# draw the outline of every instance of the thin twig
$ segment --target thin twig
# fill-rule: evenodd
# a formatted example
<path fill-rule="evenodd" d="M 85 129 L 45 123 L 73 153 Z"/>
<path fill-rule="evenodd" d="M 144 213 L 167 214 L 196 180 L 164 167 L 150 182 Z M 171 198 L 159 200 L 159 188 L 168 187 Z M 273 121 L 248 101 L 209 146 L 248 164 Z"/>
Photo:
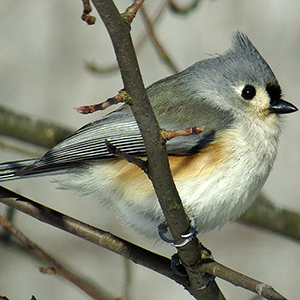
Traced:
<path fill-rule="evenodd" d="M 126 23 L 131 24 L 136 15 L 138 11 L 141 7 L 144 1 L 145 0 L 134 0 L 134 3 L 126 9 L 127 10 L 123 13 L 121 15 L 125 21 Z"/>
<path fill-rule="evenodd" d="M 110 66 L 100 66 L 93 62 L 87 62 L 86 65 L 89 71 L 99 74 L 105 74 L 117 71 L 119 71 L 118 64 L 114 63 Z M 152 21 L 151 19 L 151 26 L 154 27 L 162 16 L 165 10 L 168 5 L 168 1 L 161 1 L 161 6 L 159 6 L 154 14 L 154 17 Z M 141 37 L 137 39 L 137 41 L 135 44 L 135 48 L 137 52 L 141 49 L 145 42 L 148 37 L 148 35 L 144 33 L 143 33 Z"/>
<path fill-rule="evenodd" d="M 173 73 L 178 73 L 178 69 L 173 62 L 170 56 L 166 51 L 159 40 L 158 39 L 154 31 L 154 29 L 144 7 L 141 7 L 141 14 L 143 18 L 146 28 L 149 37 L 157 53 L 160 58 L 167 66 Z"/>
<path fill-rule="evenodd" d="M 171 10 L 172 11 L 177 14 L 186 15 L 195 10 L 198 5 L 201 1 L 202 0 L 192 0 L 192 2 L 188 5 L 184 7 L 180 7 L 174 0 L 168 0 L 168 3 Z"/>
<path fill-rule="evenodd" d="M 210 274 L 223 279 L 235 285 L 243 288 L 253 292 L 268 299 L 273 300 L 288 300 L 276 291 L 269 285 L 259 281 L 240 273 L 225 266 L 219 263 L 215 262 L 210 262 L 210 263 L 202 265 L 200 269 L 205 270 Z"/>
<path fill-rule="evenodd" d="M 98 245 L 125 257 L 141 265 L 168 277 L 187 288 L 190 284 L 185 277 L 181 277 L 173 273 L 170 267 L 170 260 L 167 258 L 154 253 L 115 236 L 108 232 L 99 229 L 61 213 L 25 197 L 0 186 L 0 202 L 19 210 L 41 221 Z M 206 272 L 229 282 L 233 284 L 244 288 L 263 296 L 268 299 L 273 300 L 282 300 L 286 299 L 268 285 L 230 269 L 215 261 L 210 260 L 209 263 L 202 264 L 202 263 L 192 266 L 194 272 Z M 35 245 L 30 241 L 29 245 L 33 248 Z"/>
<path fill-rule="evenodd" d="M 92 10 L 92 8 L 90 4 L 90 0 L 82 0 L 83 4 L 83 14 L 81 15 L 81 19 L 84 21 L 89 25 L 91 25 L 95 24 L 96 19 L 95 17 L 90 15 L 90 13 Z"/>
<path fill-rule="evenodd" d="M 176 137 L 183 136 L 187 136 L 196 134 L 200 134 L 204 129 L 206 127 L 202 126 L 202 127 L 197 126 L 195 127 L 190 127 L 186 129 L 170 130 L 163 130 L 161 131 L 162 137 L 165 141 L 170 140 Z"/>
<path fill-rule="evenodd" d="M 165 0 L 163 1 L 161 1 L 160 6 L 159 5 L 153 14 L 153 17 L 151 16 L 150 24 L 153 29 L 157 24 L 160 19 L 168 6 L 168 2 Z M 139 50 L 144 44 L 148 36 L 147 34 L 143 34 L 135 43 L 135 47 L 136 51 L 140 51 Z M 143 5 L 143 9 L 145 8 Z"/>
<path fill-rule="evenodd" d="M 119 90 L 119 94 L 111 98 L 109 98 L 105 101 L 101 103 L 92 105 L 85 106 L 81 106 L 77 108 L 75 108 L 76 111 L 82 114 L 89 114 L 95 112 L 95 111 L 104 110 L 112 105 L 119 104 L 117 103 L 122 103 L 127 102 L 125 103 L 130 104 L 130 101 L 131 99 L 127 92 L 125 90 L 121 90 L 120 92 Z"/>
<path fill-rule="evenodd" d="M 139 158 L 124 152 L 119 149 L 112 144 L 106 139 L 105 142 L 108 152 L 112 154 L 117 158 L 121 158 L 137 166 L 147 174 L 148 172 L 148 165 L 147 161 L 143 160 Z"/>
<path fill-rule="evenodd" d="M 53 267 L 51 268 L 40 268 L 40 271 L 46 274 L 56 274 L 61 276 L 65 278 L 71 282 L 82 290 L 94 299 L 97 300 L 112 299 L 112 297 L 108 298 L 100 294 L 99 290 L 97 290 L 91 285 L 86 282 L 82 281 L 78 276 L 66 269 L 63 265 L 59 263 L 51 256 L 47 253 L 30 239 L 23 233 L 9 222 L 5 217 L 0 216 L 0 225 L 8 232 L 17 239 L 24 245 L 29 249 L 33 251 L 36 255 L 44 260 Z"/>

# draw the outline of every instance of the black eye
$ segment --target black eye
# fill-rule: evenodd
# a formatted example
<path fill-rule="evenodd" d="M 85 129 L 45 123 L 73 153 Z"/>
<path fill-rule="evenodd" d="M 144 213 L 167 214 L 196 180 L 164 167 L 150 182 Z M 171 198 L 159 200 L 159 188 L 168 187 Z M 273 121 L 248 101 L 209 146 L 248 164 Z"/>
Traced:
<path fill-rule="evenodd" d="M 242 91 L 241 96 L 246 100 L 252 100 L 254 98 L 256 94 L 256 90 L 254 86 L 250 85 L 246 85 Z"/>

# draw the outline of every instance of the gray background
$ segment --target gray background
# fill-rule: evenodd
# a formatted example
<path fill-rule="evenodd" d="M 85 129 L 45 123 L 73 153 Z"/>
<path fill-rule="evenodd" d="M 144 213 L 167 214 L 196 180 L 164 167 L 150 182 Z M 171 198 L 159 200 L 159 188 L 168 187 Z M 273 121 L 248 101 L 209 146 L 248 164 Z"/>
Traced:
<path fill-rule="evenodd" d="M 80 20 L 81 10 L 81 1 L 31 1 L 13 1 L 1 0 L 0 5 L 0 102 L 21 112 L 78 128 L 99 115 L 83 116 L 76 113 L 72 107 L 99 102 L 116 94 L 122 85 L 118 72 L 104 76 L 95 76 L 86 70 L 85 63 L 93 61 L 105 66 L 113 63 L 115 59 L 108 36 L 99 17 L 95 26 L 89 27 Z M 183 69 L 198 60 L 205 58 L 210 54 L 221 53 L 229 47 L 231 34 L 238 29 L 247 34 L 271 66 L 282 86 L 285 99 L 300 107 L 299 91 L 300 63 L 299 55 L 300 39 L 300 2 L 296 0 L 247 0 L 202 1 L 198 9 L 187 17 L 176 16 L 167 11 L 156 28 L 159 37 L 179 67 Z M 216 259 L 227 266 L 272 285 L 289 299 L 298 299 L 300 276 L 300 245 L 285 238 L 232 223 L 219 231 L 213 231 L 201 237 L 202 242 L 212 250 Z M 37 243 L 60 261 L 64 262 L 74 270 L 105 287 L 116 297 L 124 295 L 123 287 L 124 273 L 122 258 L 101 248 L 67 234 L 22 214 L 17 213 L 16 224 Z M 155 244 L 136 235 L 131 231 L 118 225 L 113 214 L 88 197 L 80 197 L 69 191 L 57 190 L 49 177 L 11 182 L 4 185 L 46 205 L 118 235 L 169 257 L 174 251 L 169 245 Z M 24 253 L 19 253 L 1 245 L 0 252 L 0 294 L 13 299 L 30 299 L 33 293 L 38 299 L 89 299 L 86 295 L 61 278 L 40 274 L 38 270 L 40 263 L 31 259 Z M 287 116 L 280 144 L 278 158 L 264 190 L 278 205 L 299 211 L 300 139 L 300 117 L 298 113 Z M 131 299 L 190 299 L 190 295 L 181 287 L 163 277 L 137 265 L 133 265 L 133 279 Z M 141 69 L 146 86 L 171 73 L 162 64 L 148 41 L 138 54 Z M 228 299 L 252 299 L 252 294 L 222 281 L 217 280 Z M 26 158 L 29 154 L 0 150 L 0 161 Z M 137 17 L 133 24 L 133 35 L 135 40 L 145 31 L 141 19 Z M 147 1 L 148 12 L 152 14 L 159 1 Z M 131 1 L 117 1 L 120 10 L 124 11 Z M 5 212 L 5 207 L 0 204 L 0 213 Z"/>

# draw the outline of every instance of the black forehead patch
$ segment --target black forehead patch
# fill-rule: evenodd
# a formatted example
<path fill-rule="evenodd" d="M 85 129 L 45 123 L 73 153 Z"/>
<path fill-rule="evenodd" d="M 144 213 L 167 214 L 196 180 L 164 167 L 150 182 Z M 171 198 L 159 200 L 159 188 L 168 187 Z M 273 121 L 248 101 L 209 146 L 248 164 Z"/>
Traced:
<path fill-rule="evenodd" d="M 270 97 L 271 101 L 271 106 L 272 104 L 274 105 L 281 99 L 282 93 L 281 87 L 277 84 L 268 84 L 266 88 L 267 91 Z"/>

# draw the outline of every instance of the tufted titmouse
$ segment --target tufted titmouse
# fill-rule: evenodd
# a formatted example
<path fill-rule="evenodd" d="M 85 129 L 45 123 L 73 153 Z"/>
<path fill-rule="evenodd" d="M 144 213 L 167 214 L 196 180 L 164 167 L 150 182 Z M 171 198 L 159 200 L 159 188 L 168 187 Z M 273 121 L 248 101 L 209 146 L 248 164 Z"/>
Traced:
<path fill-rule="evenodd" d="M 176 185 L 188 215 L 195 216 L 200 232 L 204 232 L 215 227 L 220 227 L 230 220 L 234 220 L 251 205 L 266 181 L 276 156 L 278 140 L 280 132 L 280 115 L 297 111 L 295 106 L 281 99 L 281 89 L 277 80 L 271 69 L 247 37 L 239 32 L 233 37 L 233 46 L 222 55 L 198 62 L 180 73 L 161 80 L 148 87 L 147 92 L 161 128 L 174 130 L 203 125 L 206 129 L 199 135 L 183 136 L 177 137 L 167 142 L 169 162 Z M 137 167 L 124 160 L 114 158 L 106 148 L 105 139 L 122 151 L 140 157 L 145 155 L 143 140 L 131 110 L 126 104 L 119 109 L 84 126 L 38 159 L 4 163 L 0 165 L 0 180 L 8 180 L 60 171 L 70 175 L 60 184 L 64 187 L 78 191 L 83 194 L 91 194 L 114 209 L 121 220 L 146 236 L 157 237 L 157 227 L 164 219 L 151 183 L 145 173 Z"/>

